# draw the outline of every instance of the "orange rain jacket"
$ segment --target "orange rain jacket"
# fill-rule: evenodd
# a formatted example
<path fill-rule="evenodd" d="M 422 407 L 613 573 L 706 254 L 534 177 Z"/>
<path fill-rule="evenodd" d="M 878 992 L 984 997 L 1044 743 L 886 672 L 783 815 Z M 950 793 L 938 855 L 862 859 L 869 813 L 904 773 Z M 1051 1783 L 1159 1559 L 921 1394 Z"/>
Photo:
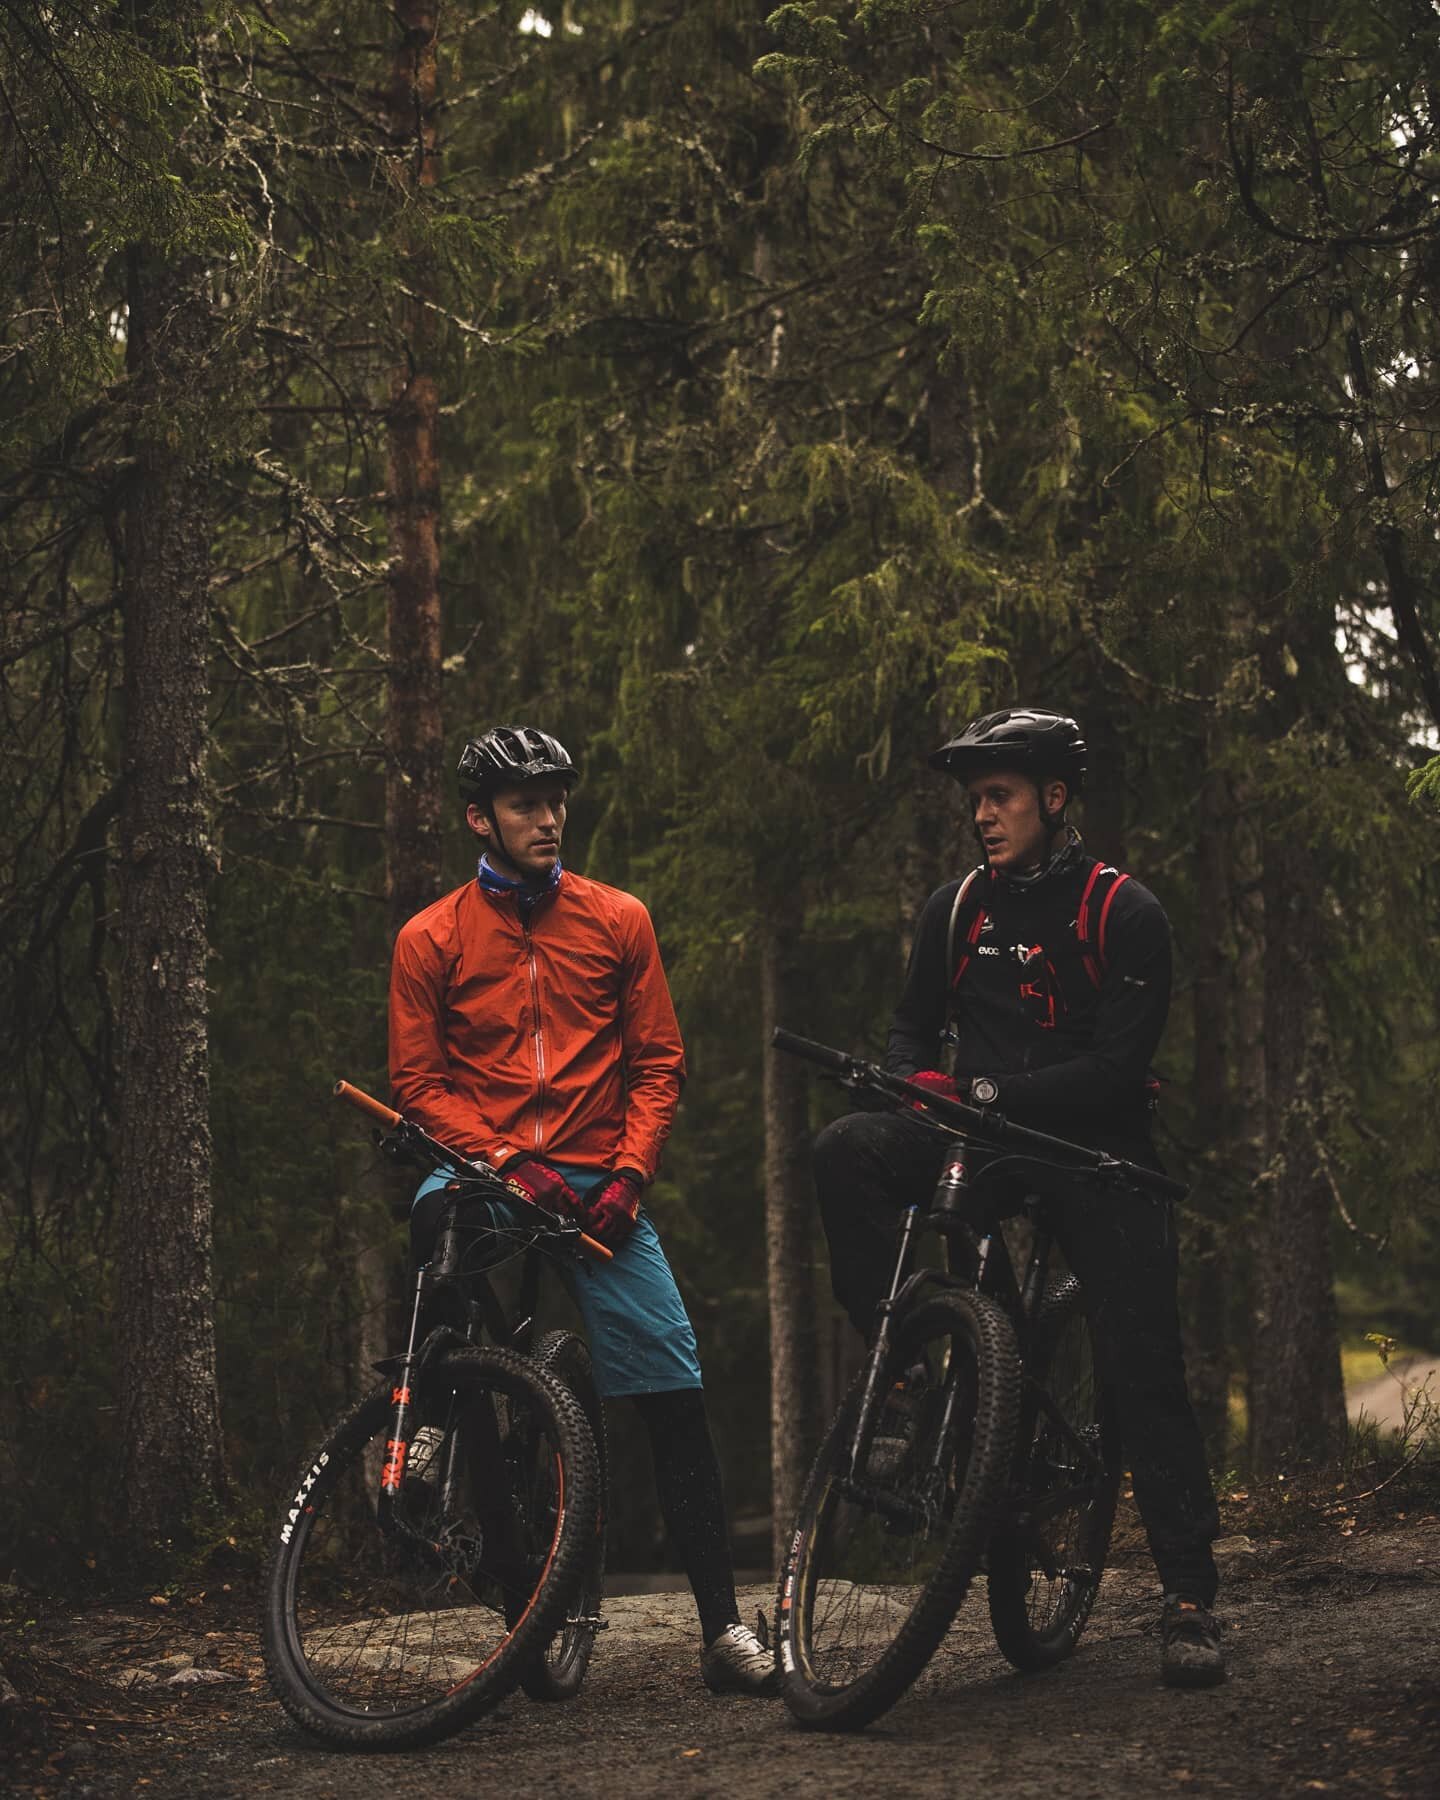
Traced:
<path fill-rule="evenodd" d="M 392 965 L 389 1016 L 390 1077 L 395 1106 L 435 1137 L 498 1165 L 521 1153 L 604 1168 L 630 1167 L 651 1179 L 675 1111 L 685 1072 L 683 1047 L 649 914 L 639 899 L 566 870 L 553 893 L 542 896 L 524 924 L 515 896 L 491 894 L 474 879 L 411 918 L 397 936 Z"/>

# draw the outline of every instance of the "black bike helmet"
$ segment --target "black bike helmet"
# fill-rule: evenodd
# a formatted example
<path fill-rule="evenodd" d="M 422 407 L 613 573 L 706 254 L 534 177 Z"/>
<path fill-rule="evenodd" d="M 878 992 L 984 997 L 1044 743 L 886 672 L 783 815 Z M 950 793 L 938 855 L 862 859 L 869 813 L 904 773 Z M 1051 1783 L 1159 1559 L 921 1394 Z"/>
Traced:
<path fill-rule="evenodd" d="M 558 778 L 573 786 L 579 774 L 567 751 L 556 738 L 533 727 L 498 726 L 466 742 L 456 773 L 461 797 L 468 804 L 487 805 L 496 787 L 522 784 L 541 777 Z"/>
<path fill-rule="evenodd" d="M 1045 709 L 1018 707 L 983 715 L 928 757 L 931 766 L 966 782 L 990 769 L 1016 769 L 1037 780 L 1056 779 L 1065 781 L 1070 798 L 1082 792 L 1086 773 L 1086 744 L 1074 718 Z"/>

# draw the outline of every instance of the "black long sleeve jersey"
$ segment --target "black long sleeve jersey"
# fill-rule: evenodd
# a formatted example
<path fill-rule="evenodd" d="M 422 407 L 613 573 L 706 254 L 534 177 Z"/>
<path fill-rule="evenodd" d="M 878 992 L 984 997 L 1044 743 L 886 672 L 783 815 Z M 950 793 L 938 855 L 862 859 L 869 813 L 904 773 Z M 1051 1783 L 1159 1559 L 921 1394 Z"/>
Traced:
<path fill-rule="evenodd" d="M 977 898 L 986 916 L 961 980 L 951 991 L 955 968 L 947 968 L 947 945 L 958 880 L 932 893 L 918 921 L 904 990 L 890 1029 L 885 1066 L 901 1076 L 940 1066 L 942 1036 L 953 1022 L 957 1080 L 989 1074 L 999 1085 L 998 1108 L 1018 1122 L 1102 1147 L 1149 1137 L 1149 1069 L 1166 1021 L 1172 984 L 1169 922 L 1157 898 L 1131 877 L 1116 887 L 1106 920 L 1103 969 L 1098 989 L 1087 971 L 1075 920 L 1096 859 L 1081 855 L 1074 864 L 1027 888 L 980 871 L 961 909 L 966 921 L 973 919 Z M 959 964 L 964 944 L 956 941 L 954 962 Z"/>

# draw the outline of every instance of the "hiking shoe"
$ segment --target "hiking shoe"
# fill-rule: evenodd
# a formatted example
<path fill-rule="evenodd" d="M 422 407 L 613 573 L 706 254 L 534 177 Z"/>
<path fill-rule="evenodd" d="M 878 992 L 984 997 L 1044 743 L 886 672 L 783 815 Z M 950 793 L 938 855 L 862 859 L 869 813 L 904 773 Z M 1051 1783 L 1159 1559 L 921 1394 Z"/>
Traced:
<path fill-rule="evenodd" d="M 1194 1688 L 1213 1686 L 1224 1681 L 1226 1672 L 1219 1620 L 1207 1608 L 1177 1595 L 1166 1595 L 1162 1617 L 1162 1681 L 1168 1686 Z"/>
<path fill-rule="evenodd" d="M 700 1673 L 706 1687 L 713 1693 L 731 1693 L 774 1696 L 780 1687 L 774 1652 L 764 1647 L 754 1631 L 738 1622 L 730 1625 L 701 1652 Z"/>

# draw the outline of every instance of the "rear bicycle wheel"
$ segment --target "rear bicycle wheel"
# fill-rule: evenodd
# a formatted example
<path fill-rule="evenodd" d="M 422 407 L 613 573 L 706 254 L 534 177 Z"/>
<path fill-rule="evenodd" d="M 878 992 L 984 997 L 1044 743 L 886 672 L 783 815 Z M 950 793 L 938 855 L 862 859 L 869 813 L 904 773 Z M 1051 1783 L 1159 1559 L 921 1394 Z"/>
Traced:
<path fill-rule="evenodd" d="M 1092 1333 L 1079 1285 L 1072 1277 L 1045 1300 L 1036 1323 L 1035 1346 L 1026 1367 L 1022 1405 L 1023 1445 L 1013 1506 L 990 1548 L 988 1586 L 991 1619 L 998 1647 L 1016 1669 L 1039 1672 L 1066 1659 L 1076 1647 L 1097 1596 L 1112 1531 L 1120 1477 L 1117 1425 L 1098 1376 Z"/>
<path fill-rule="evenodd" d="M 504 1697 L 562 1622 L 586 1553 L 596 1503 L 594 1455 L 581 1406 L 556 1380 L 506 1350 L 466 1349 L 436 1358 L 414 1385 L 415 1428 L 400 1494 L 386 1510 L 377 1506 L 378 1480 L 394 1415 L 389 1383 L 378 1387 L 348 1414 L 304 1468 L 286 1515 L 266 1579 L 263 1633 L 265 1663 L 273 1691 L 297 1724 L 334 1743 L 357 1749 L 415 1747 L 452 1733 Z M 541 1515 L 518 1505 L 511 1476 L 520 1444 L 528 1467 L 546 1459 L 557 1503 Z"/>
<path fill-rule="evenodd" d="M 579 1402 L 589 1426 L 597 1459 L 596 1507 L 578 1584 L 563 1623 L 540 1656 L 527 1667 L 520 1681 L 527 1696 L 543 1702 L 572 1699 L 580 1690 L 595 1646 L 604 1592 L 608 1466 L 603 1408 L 594 1381 L 589 1352 L 583 1339 L 568 1331 L 552 1331 L 541 1338 L 532 1354 L 538 1368 L 562 1382 Z M 544 1459 L 530 1486 L 534 1504 L 542 1508 L 554 1504 Z"/>
<path fill-rule="evenodd" d="M 1018 1403 L 1019 1367 L 1012 1327 L 997 1304 L 975 1293 L 954 1290 L 923 1299 L 899 1321 L 884 1373 L 888 1397 L 864 1466 L 853 1473 L 848 1466 L 865 1379 L 863 1371 L 832 1425 L 810 1475 L 780 1580 L 776 1612 L 782 1693 L 793 1715 L 804 1726 L 833 1730 L 862 1728 L 891 1706 L 918 1675 L 944 1638 L 984 1551 L 1010 1474 Z"/>

